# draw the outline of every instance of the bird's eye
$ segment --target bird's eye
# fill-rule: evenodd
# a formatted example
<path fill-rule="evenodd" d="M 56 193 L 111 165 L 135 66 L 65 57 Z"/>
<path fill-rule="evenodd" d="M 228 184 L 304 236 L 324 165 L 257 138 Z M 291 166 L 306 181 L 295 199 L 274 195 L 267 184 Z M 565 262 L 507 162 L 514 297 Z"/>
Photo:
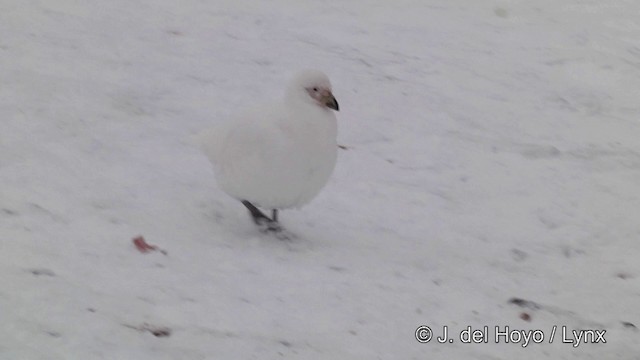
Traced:
<path fill-rule="evenodd" d="M 318 88 L 316 87 L 315 86 L 312 90 L 315 92 L 318 92 Z"/>

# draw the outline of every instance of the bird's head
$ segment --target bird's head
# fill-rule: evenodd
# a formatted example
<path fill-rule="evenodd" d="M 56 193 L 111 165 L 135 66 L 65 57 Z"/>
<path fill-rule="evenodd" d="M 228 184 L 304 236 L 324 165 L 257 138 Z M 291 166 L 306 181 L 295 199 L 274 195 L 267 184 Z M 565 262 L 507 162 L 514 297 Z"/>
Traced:
<path fill-rule="evenodd" d="M 305 70 L 298 73 L 292 80 L 290 84 L 289 91 L 290 96 L 295 94 L 297 98 L 300 96 L 305 100 L 325 108 L 332 109 L 338 112 L 339 108 L 338 103 L 332 93 L 332 88 L 328 77 L 322 72 L 315 70 Z"/>

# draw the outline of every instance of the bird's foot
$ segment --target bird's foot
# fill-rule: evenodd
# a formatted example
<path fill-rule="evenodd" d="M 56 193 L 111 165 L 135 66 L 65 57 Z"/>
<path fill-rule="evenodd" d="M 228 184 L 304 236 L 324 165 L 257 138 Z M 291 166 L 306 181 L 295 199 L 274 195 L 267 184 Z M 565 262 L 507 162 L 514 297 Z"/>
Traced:
<path fill-rule="evenodd" d="M 268 217 L 261 211 L 251 203 L 246 200 L 242 202 L 249 211 L 255 224 L 256 224 L 261 232 L 267 234 L 273 234 L 277 238 L 281 240 L 290 240 L 296 237 L 284 229 L 277 221 L 277 210 L 273 210 L 273 219 Z"/>
<path fill-rule="evenodd" d="M 278 223 L 270 219 L 258 219 L 256 222 L 254 218 L 254 220 L 258 226 L 260 232 L 272 235 L 281 240 L 290 240 L 296 237 L 285 229 Z"/>
<path fill-rule="evenodd" d="M 265 217 L 266 218 L 255 218 L 253 219 L 256 224 L 260 230 L 261 232 L 268 233 L 276 233 L 284 231 L 284 228 L 277 222 Z"/>

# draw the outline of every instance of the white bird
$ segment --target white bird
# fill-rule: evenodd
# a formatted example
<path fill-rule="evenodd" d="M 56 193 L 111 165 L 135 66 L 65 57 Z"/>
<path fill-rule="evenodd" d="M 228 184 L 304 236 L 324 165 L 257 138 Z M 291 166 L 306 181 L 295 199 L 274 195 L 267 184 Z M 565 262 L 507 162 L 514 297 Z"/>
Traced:
<path fill-rule="evenodd" d="M 248 209 L 255 223 L 265 232 L 281 233 L 283 229 L 278 223 L 278 209 L 298 208 L 310 202 L 326 184 L 336 164 L 337 152 L 337 120 L 332 110 L 339 111 L 339 106 L 332 93 L 332 87 L 328 77 L 322 72 L 315 70 L 305 70 L 296 74 L 290 82 L 282 100 L 254 108 L 237 116 L 231 123 L 208 130 L 199 135 L 199 142 L 212 164 L 218 185 L 224 192 L 243 203 Z M 258 207 L 272 210 L 272 218 L 267 217 Z"/>

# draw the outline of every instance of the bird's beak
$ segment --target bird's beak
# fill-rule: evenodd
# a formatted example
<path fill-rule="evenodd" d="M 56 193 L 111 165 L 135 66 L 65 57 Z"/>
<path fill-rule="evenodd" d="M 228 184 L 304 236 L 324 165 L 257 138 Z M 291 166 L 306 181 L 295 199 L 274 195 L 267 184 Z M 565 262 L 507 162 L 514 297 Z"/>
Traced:
<path fill-rule="evenodd" d="M 330 93 L 324 97 L 323 101 L 326 106 L 336 111 L 339 111 L 339 105 L 337 101 L 334 96 Z"/>

